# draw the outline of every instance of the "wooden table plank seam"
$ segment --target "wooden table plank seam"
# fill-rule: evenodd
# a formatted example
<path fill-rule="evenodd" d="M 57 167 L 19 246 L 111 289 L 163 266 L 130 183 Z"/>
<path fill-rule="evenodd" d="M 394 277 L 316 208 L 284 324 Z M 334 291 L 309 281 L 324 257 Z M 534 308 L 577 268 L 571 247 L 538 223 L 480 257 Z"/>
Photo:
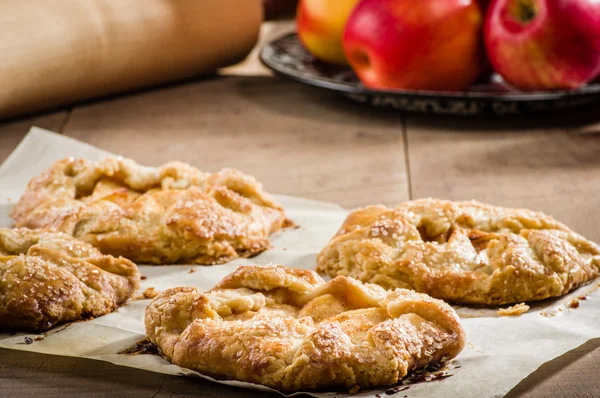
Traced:
<path fill-rule="evenodd" d="M 408 199 L 411 200 L 415 199 L 413 195 L 412 186 L 412 179 L 410 163 L 410 157 L 408 137 L 407 120 L 408 116 L 404 111 L 401 122 L 402 126 L 402 133 L 404 150 L 405 162 L 405 168 L 407 176 L 407 181 Z"/>

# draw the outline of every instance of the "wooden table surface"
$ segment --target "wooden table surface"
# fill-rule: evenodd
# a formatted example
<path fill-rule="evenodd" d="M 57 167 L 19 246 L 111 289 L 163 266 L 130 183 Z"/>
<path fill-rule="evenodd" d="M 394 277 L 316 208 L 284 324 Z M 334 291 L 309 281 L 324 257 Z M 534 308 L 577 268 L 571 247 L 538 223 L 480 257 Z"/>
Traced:
<path fill-rule="evenodd" d="M 213 171 L 223 167 L 238 168 L 262 180 L 268 191 L 333 202 L 349 208 L 375 203 L 391 205 L 411 198 L 432 197 L 451 199 L 476 199 L 499 205 L 526 207 L 549 213 L 592 240 L 600 241 L 600 103 L 578 110 L 541 116 L 504 119 L 480 119 L 428 116 L 367 109 L 328 93 L 271 76 L 257 61 L 254 53 L 248 61 L 213 76 L 79 105 L 71 108 L 0 124 L 0 162 L 4 160 L 33 125 L 46 128 L 150 165 L 157 165 L 172 160 L 181 160 L 205 170 Z M 89 360 L 0 350 L 0 397 L 56 397 L 72 395 L 80 397 L 196 397 L 231 396 L 250 397 L 256 393 L 196 380 L 161 375 Z M 600 397 L 600 339 L 595 339 L 544 365 L 513 389 L 506 397 Z M 289 23 L 265 24 L 263 38 L 288 29 Z"/>

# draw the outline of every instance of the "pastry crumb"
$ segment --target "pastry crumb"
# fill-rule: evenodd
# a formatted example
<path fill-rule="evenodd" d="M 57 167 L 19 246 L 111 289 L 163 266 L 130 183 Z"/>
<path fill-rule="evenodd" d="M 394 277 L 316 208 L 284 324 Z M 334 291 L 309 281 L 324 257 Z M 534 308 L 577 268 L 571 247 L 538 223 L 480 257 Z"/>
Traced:
<path fill-rule="evenodd" d="M 349 395 L 355 394 L 360 390 L 360 386 L 359 385 L 355 385 L 355 386 L 351 388 L 348 392 Z"/>
<path fill-rule="evenodd" d="M 497 311 L 498 316 L 519 316 L 527 312 L 530 308 L 529 306 L 524 303 L 520 303 L 513 306 L 506 308 L 502 308 Z"/>
<path fill-rule="evenodd" d="M 568 308 L 569 307 L 574 309 L 579 308 L 579 300 L 575 299 L 574 299 L 568 304 Z"/>
<path fill-rule="evenodd" d="M 145 280 L 148 278 L 146 276 L 142 275 L 140 277 L 141 280 Z"/>
<path fill-rule="evenodd" d="M 144 298 L 148 299 L 152 299 L 156 297 L 159 293 L 160 292 L 156 291 L 154 287 L 148 287 L 143 293 Z"/>
<path fill-rule="evenodd" d="M 196 268 L 193 268 L 189 270 L 188 273 L 191 274 L 196 272 Z"/>

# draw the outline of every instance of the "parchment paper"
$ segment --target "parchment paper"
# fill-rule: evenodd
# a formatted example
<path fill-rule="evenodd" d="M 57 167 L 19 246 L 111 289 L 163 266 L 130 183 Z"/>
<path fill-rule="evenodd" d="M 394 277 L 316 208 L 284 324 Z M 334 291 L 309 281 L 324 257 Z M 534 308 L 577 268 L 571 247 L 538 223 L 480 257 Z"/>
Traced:
<path fill-rule="evenodd" d="M 468 336 L 468 345 L 445 373 L 453 375 L 442 380 L 410 385 L 409 389 L 398 392 L 398 396 L 418 397 L 501 397 L 543 363 L 600 335 L 600 294 L 597 280 L 561 299 L 537 304 L 527 313 L 519 317 L 497 317 L 495 310 L 480 310 L 457 308 Z M 339 227 L 348 212 L 337 205 L 284 196 L 277 196 L 291 218 L 302 227 L 279 234 L 272 239 L 275 248 L 254 258 L 237 260 L 224 265 L 212 266 L 140 266 L 140 273 L 148 278 L 142 281 L 141 292 L 151 286 L 160 291 L 175 286 L 194 286 L 207 290 L 239 265 L 276 263 L 292 267 L 314 269 L 317 254 Z M 143 315 L 149 300 L 135 300 L 111 314 L 89 321 L 59 326 L 31 344 L 25 344 L 24 337 L 36 338 L 35 334 L 0 334 L 0 347 L 42 353 L 82 357 L 106 361 L 120 365 L 173 375 L 190 375 L 213 379 L 171 364 L 157 355 L 128 355 L 119 353 L 144 338 Z M 70 156 L 99 160 L 106 157 L 108 153 L 77 141 L 39 129 L 34 127 L 0 168 L 0 226 L 11 226 L 10 209 L 19 198 L 29 180 L 59 159 Z M 235 381 L 216 381 L 220 383 L 268 391 L 265 387 Z M 587 294 L 587 300 L 581 300 L 579 309 L 570 308 L 569 303 L 574 299 Z M 386 390 L 358 392 L 357 397 L 372 397 Z M 345 394 L 331 392 L 309 394 L 317 397 L 340 396 Z M 266 187 L 273 192 L 278 187 Z M 194 267 L 195 273 L 188 273 Z"/>

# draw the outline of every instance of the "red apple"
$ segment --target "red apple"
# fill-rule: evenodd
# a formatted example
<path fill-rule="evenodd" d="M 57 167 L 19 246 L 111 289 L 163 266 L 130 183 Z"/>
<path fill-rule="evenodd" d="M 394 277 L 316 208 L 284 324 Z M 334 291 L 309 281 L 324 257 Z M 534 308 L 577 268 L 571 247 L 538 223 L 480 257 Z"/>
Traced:
<path fill-rule="evenodd" d="M 574 89 L 590 81 L 600 73 L 600 1 L 596 0 L 495 0 L 491 3 L 485 22 L 484 33 L 487 52 L 494 69 L 510 84 L 523 90 Z"/>
<path fill-rule="evenodd" d="M 372 88 L 385 89 L 456 90 L 462 90 L 475 81 L 482 70 L 484 59 L 483 43 L 481 37 L 483 19 L 478 0 L 362 0 L 355 8 L 348 20 L 343 38 L 343 46 L 347 59 L 364 85 Z"/>

